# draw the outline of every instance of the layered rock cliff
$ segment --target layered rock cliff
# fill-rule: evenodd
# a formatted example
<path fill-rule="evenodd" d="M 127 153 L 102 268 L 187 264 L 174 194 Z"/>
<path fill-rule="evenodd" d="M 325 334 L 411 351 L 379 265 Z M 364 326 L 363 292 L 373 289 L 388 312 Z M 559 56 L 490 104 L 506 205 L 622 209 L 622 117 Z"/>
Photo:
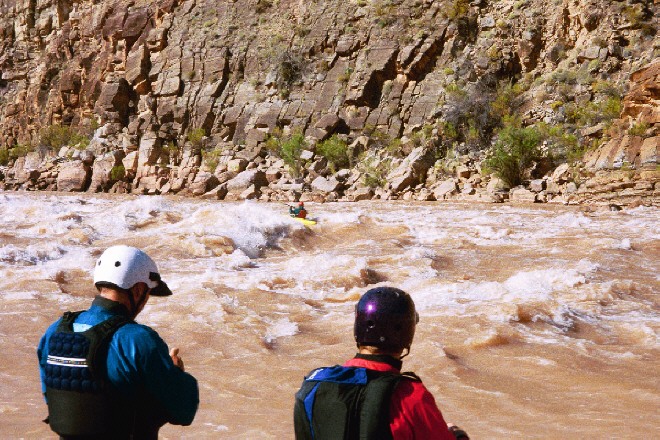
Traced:
<path fill-rule="evenodd" d="M 506 104 L 527 124 L 541 121 L 574 132 L 582 144 L 598 147 L 585 156 L 584 166 L 545 172 L 526 181 L 525 191 L 506 195 L 531 200 L 590 200 L 631 197 L 657 203 L 658 86 L 657 1 L 535 0 L 408 0 L 335 1 L 255 0 L 214 1 L 206 0 L 0 0 L 0 147 L 12 153 L 1 173 L 6 189 L 47 189 L 65 191 L 110 191 L 144 193 L 189 193 L 220 198 L 296 199 L 302 196 L 321 199 L 408 198 L 431 200 L 458 196 L 502 200 L 501 188 L 478 165 L 502 122 L 488 115 L 506 84 L 523 86 Z M 287 137 L 296 132 L 305 137 L 304 148 L 296 153 L 301 168 L 294 173 L 268 145 L 269 136 Z M 626 94 L 620 120 L 612 125 L 594 117 L 581 118 L 577 110 Z M 350 164 L 338 171 L 316 149 L 317 144 L 334 135 L 349 146 Z M 57 126 L 71 129 L 64 145 L 50 141 L 44 132 Z M 380 177 L 381 182 L 365 182 L 366 175 Z"/>

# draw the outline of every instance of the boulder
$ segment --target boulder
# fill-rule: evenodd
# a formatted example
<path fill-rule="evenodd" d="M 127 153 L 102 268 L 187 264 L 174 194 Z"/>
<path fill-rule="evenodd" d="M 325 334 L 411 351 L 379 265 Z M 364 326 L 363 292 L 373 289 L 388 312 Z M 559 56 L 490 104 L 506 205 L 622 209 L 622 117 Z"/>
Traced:
<path fill-rule="evenodd" d="M 57 190 L 63 192 L 81 192 L 86 190 L 90 184 L 91 176 L 91 168 L 83 163 L 82 161 L 69 162 L 61 168 L 57 178 Z"/>
<path fill-rule="evenodd" d="M 452 195 L 458 192 L 458 187 L 456 183 L 453 179 L 449 179 L 444 181 L 439 182 L 433 189 L 433 195 L 436 200 L 441 200 L 449 198 Z"/>
<path fill-rule="evenodd" d="M 539 193 L 544 190 L 546 189 L 546 181 L 543 179 L 535 179 L 530 182 L 530 190 L 534 192 Z"/>
<path fill-rule="evenodd" d="M 213 189 L 219 185 L 220 183 L 217 177 L 213 173 L 207 172 L 198 172 L 190 187 L 191 191 L 194 196 L 200 196 L 205 194 Z"/>
<path fill-rule="evenodd" d="M 374 197 L 374 192 L 372 188 L 364 187 L 359 187 L 347 194 L 348 200 L 356 202 L 366 200 L 370 200 Z"/>
<path fill-rule="evenodd" d="M 235 194 L 241 194 L 251 186 L 254 186 L 254 190 L 257 191 L 263 186 L 268 186 L 268 181 L 264 172 L 257 169 L 253 169 L 251 170 L 247 170 L 240 173 L 235 177 L 227 182 L 227 187 L 228 193 Z"/>
<path fill-rule="evenodd" d="M 504 191 L 508 189 L 508 186 L 503 180 L 496 177 L 492 177 L 488 183 L 486 189 L 488 193 L 495 193 Z"/>
<path fill-rule="evenodd" d="M 237 174 L 243 171 L 247 168 L 248 160 L 247 160 L 243 158 L 238 158 L 230 160 L 227 163 L 227 171 L 233 172 L 233 173 Z"/>
<path fill-rule="evenodd" d="M 533 192 L 526 189 L 522 187 L 518 187 L 510 190 L 509 195 L 509 199 L 514 202 L 519 202 L 534 203 L 536 200 L 536 194 Z"/>
<path fill-rule="evenodd" d="M 116 170 L 115 167 L 119 163 L 121 163 L 121 156 L 123 156 L 123 151 L 119 150 L 120 151 L 111 152 L 97 159 L 93 164 L 91 182 L 88 189 L 89 192 L 104 192 L 108 191 L 120 176 L 116 175 L 113 176 L 113 169 L 115 169 L 114 173 L 119 173 L 120 171 Z"/>
<path fill-rule="evenodd" d="M 402 162 L 399 166 L 388 175 L 387 179 L 390 184 L 390 188 L 395 192 L 399 192 L 410 186 L 419 183 L 428 170 L 433 164 L 433 156 L 427 148 L 421 146 L 414 149 Z"/>
<path fill-rule="evenodd" d="M 328 193 L 338 191 L 342 186 L 341 182 L 340 182 L 332 176 L 328 179 L 322 176 L 318 176 L 317 178 L 313 180 L 311 184 L 312 190 Z"/>

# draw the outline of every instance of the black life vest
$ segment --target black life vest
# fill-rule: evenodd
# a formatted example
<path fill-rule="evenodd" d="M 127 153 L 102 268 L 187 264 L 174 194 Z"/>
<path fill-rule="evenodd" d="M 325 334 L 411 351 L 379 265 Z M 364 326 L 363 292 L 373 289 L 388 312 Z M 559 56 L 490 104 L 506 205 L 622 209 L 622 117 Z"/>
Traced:
<path fill-rule="evenodd" d="M 401 380 L 420 380 L 413 373 L 397 374 L 377 371 L 356 367 L 335 366 L 320 368 L 312 371 L 304 380 L 300 389 L 296 394 L 294 413 L 294 426 L 297 440 L 336 440 L 340 439 L 353 440 L 383 440 L 392 439 L 390 427 L 390 404 L 393 391 Z"/>
<path fill-rule="evenodd" d="M 73 324 L 80 312 L 65 312 L 56 330 L 49 340 L 47 362 L 45 370 L 46 395 L 49 413 L 48 422 L 52 430 L 64 437 L 129 438 L 134 427 L 135 408 L 128 398 L 122 395 L 109 384 L 106 371 L 107 349 L 112 335 L 122 326 L 132 321 L 124 316 L 116 316 L 94 326 L 83 332 L 73 332 Z"/>

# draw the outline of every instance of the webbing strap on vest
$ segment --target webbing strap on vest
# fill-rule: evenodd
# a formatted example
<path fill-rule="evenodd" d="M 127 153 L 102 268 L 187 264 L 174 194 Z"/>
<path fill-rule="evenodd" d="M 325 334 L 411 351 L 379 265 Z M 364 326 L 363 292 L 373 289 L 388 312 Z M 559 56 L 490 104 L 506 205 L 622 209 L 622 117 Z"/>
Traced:
<path fill-rule="evenodd" d="M 322 440 L 329 439 L 384 440 L 392 438 L 389 423 L 389 409 L 392 393 L 399 381 L 405 378 L 411 380 L 420 380 L 414 376 L 380 372 L 363 368 L 336 366 L 313 370 L 306 378 L 297 394 L 294 412 L 294 420 L 296 439 Z"/>

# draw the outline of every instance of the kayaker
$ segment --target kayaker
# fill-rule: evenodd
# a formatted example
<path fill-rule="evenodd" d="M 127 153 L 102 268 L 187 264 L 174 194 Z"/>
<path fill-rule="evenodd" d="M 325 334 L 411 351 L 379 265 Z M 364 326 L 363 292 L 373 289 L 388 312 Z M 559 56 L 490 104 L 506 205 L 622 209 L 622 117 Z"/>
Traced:
<path fill-rule="evenodd" d="M 402 358 L 408 355 L 419 318 L 412 299 L 405 291 L 391 287 L 378 287 L 368 291 L 358 300 L 355 310 L 354 335 L 359 353 L 341 366 L 319 368 L 311 371 L 296 394 L 294 410 L 294 423 L 296 440 L 304 440 L 316 438 L 347 439 L 351 438 L 370 439 L 411 439 L 442 440 L 469 439 L 468 435 L 455 425 L 446 423 L 431 394 L 414 373 L 401 373 Z"/>
<path fill-rule="evenodd" d="M 306 218 L 307 212 L 305 208 L 304 203 L 303 201 L 300 201 L 297 207 L 296 207 L 289 205 L 289 212 L 290 216 L 295 217 L 302 218 Z"/>
<path fill-rule="evenodd" d="M 69 312 L 49 327 L 39 343 L 38 354 L 43 392 L 48 406 L 47 422 L 52 430 L 65 439 L 157 439 L 160 427 L 166 423 L 191 425 L 200 401 L 197 380 L 185 371 L 177 347 L 170 351 L 165 343 L 153 329 L 134 321 L 151 296 L 169 296 L 172 292 L 161 279 L 157 266 L 147 254 L 137 248 L 121 245 L 108 248 L 97 261 L 94 271 L 94 283 L 99 292 L 89 309 L 81 312 Z"/>

